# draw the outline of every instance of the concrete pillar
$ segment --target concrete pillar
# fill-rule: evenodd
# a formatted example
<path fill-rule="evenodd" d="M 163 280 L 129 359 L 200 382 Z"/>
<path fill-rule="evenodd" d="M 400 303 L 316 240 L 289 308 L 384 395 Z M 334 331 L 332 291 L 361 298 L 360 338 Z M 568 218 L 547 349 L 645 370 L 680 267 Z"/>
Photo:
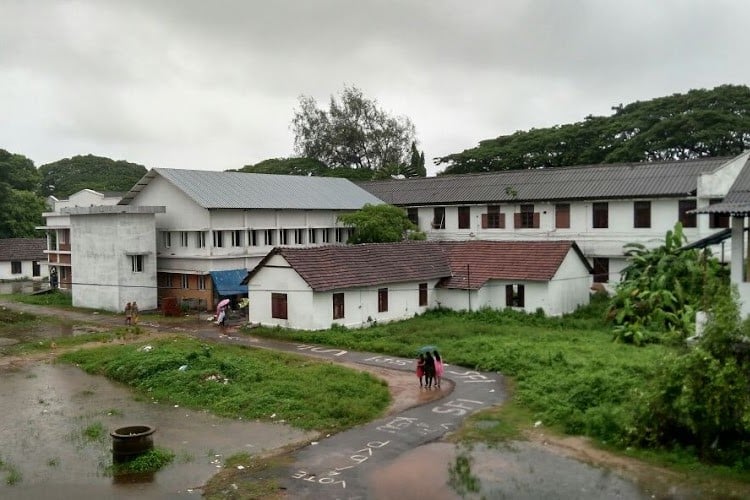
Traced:
<path fill-rule="evenodd" d="M 744 282 L 744 216 L 733 216 L 731 220 L 732 235 L 731 240 L 731 282 L 738 284 Z"/>

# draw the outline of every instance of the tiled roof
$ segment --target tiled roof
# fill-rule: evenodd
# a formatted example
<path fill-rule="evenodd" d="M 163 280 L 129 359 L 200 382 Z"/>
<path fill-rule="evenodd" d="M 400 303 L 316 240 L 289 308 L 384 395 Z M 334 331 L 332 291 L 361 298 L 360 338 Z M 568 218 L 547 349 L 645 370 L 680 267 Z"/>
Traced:
<path fill-rule="evenodd" d="M 423 280 L 436 279 L 450 275 L 450 269 L 443 253 L 435 243 L 425 242 L 404 242 L 394 243 L 321 246 L 317 247 L 301 248 L 280 247 L 273 250 L 256 268 L 260 268 L 271 254 L 281 254 L 314 291 L 325 291 L 355 287 Z"/>
<path fill-rule="evenodd" d="M 157 176 L 161 176 L 169 181 L 203 208 L 212 209 L 304 209 L 356 210 L 362 208 L 366 203 L 379 204 L 384 203 L 373 195 L 346 179 L 340 178 L 261 174 L 237 172 L 224 172 L 159 168 L 149 171 L 120 201 L 120 205 L 126 205 L 147 185 Z"/>
<path fill-rule="evenodd" d="M 9 239 L 0 239 L 0 261 L 20 260 L 25 261 L 33 260 L 38 261 L 47 260 L 47 256 L 43 253 L 47 248 L 47 240 L 43 238 L 11 238 Z"/>
<path fill-rule="evenodd" d="M 451 175 L 413 179 L 360 182 L 359 185 L 384 201 L 396 205 L 424 205 L 470 203 L 630 198 L 635 197 L 684 196 L 697 190 L 698 174 L 711 172 L 726 163 L 730 158 L 707 158 L 697 160 L 633 163 L 604 164 L 559 168 L 515 170 L 487 173 Z"/>
<path fill-rule="evenodd" d="M 553 278 L 571 248 L 575 250 L 588 268 L 588 263 L 575 243 L 571 241 L 469 241 L 465 242 L 440 242 L 446 253 L 452 272 L 452 276 L 441 281 L 438 286 L 447 288 L 476 289 L 480 288 L 490 279 L 529 281 L 547 281 Z"/>
<path fill-rule="evenodd" d="M 439 286 L 458 289 L 479 288 L 489 279 L 499 279 L 533 281 L 545 281 L 551 279 L 572 247 L 584 262 L 586 261 L 575 243 L 570 241 L 515 241 L 511 242 L 495 241 L 467 241 L 463 242 L 409 242 L 374 244 L 323 246 L 303 248 L 279 247 L 269 253 L 245 278 L 244 283 L 260 270 L 273 255 L 282 255 L 314 291 L 322 291 L 433 279 L 441 279 Z"/>

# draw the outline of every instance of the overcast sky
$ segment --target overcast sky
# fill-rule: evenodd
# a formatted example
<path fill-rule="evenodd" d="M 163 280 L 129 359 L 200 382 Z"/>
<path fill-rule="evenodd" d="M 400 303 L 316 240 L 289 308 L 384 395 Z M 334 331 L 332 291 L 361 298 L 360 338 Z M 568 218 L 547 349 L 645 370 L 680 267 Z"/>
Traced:
<path fill-rule="evenodd" d="M 294 154 L 290 123 L 300 94 L 313 96 L 323 108 L 346 85 L 356 86 L 391 114 L 407 116 L 413 121 L 431 173 L 437 171 L 429 159 L 474 147 L 480 140 L 523 130 L 579 121 L 588 115 L 609 115 L 613 105 L 725 84 L 750 84 L 750 2 L 746 0 L 513 0 L 498 1 L 384 0 L 94 0 L 88 1 L 0 0 L 0 148 L 30 157 L 37 166 L 66 157 L 89 153 L 157 167 L 223 170 Z"/>

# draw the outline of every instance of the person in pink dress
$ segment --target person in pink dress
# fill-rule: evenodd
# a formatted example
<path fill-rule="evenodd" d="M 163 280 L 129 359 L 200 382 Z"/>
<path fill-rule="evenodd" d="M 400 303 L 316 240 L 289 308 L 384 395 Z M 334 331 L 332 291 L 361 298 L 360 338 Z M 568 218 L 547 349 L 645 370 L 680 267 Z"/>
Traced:
<path fill-rule="evenodd" d="M 417 357 L 416 372 L 417 377 L 419 380 L 420 388 L 423 387 L 423 383 L 424 371 L 425 362 L 423 354 L 419 354 L 418 359 Z"/>
<path fill-rule="evenodd" d="M 442 359 L 440 355 L 437 350 L 433 351 L 433 356 L 435 368 L 435 384 L 437 388 L 440 388 L 440 384 L 442 376 L 443 376 L 444 370 Z"/>

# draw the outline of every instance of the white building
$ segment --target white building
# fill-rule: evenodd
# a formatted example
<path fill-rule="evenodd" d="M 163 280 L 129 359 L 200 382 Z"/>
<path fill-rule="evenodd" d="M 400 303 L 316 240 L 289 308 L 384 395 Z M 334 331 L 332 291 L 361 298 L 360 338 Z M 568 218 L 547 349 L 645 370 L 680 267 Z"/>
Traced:
<path fill-rule="evenodd" d="M 67 213 L 63 213 L 64 208 L 106 206 L 116 205 L 121 199 L 123 193 L 101 193 L 87 188 L 71 195 L 66 199 L 59 199 L 53 196 L 48 197 L 47 203 L 51 211 L 42 214 L 45 220 L 45 225 L 37 228 L 46 231 L 47 244 L 45 252 L 50 271 L 54 276 L 60 289 L 70 291 L 74 277 L 71 261 L 71 229 L 70 217 Z"/>
<path fill-rule="evenodd" d="M 9 238 L 0 240 L 0 280 L 41 280 L 48 277 L 48 270 L 46 258 L 44 251 L 46 247 L 46 240 L 38 238 Z"/>
<path fill-rule="evenodd" d="M 298 329 L 316 330 L 330 328 L 333 324 L 355 327 L 409 318 L 430 308 L 442 307 L 457 310 L 500 309 L 508 307 L 531 312 L 541 309 L 548 315 L 562 315 L 588 302 L 592 270 L 575 243 L 567 241 L 504 242 L 470 241 L 466 242 L 410 242 L 319 247 L 302 249 L 278 248 L 271 251 L 245 278 L 249 291 L 249 320 L 254 323 Z"/>
<path fill-rule="evenodd" d="M 167 169 L 152 169 L 130 191 L 106 207 L 89 206 L 79 201 L 92 193 L 79 193 L 50 213 L 46 213 L 50 262 L 61 269 L 61 284 L 72 288 L 74 305 L 119 310 L 129 301 L 136 300 L 141 310 L 155 308 L 158 301 L 169 298 L 183 304 L 210 310 L 221 297 L 247 294 L 240 282 L 250 269 L 276 245 L 305 246 L 346 242 L 349 230 L 337 222 L 338 215 L 362 208 L 366 203 L 379 204 L 383 202 L 346 179 Z"/>
<path fill-rule="evenodd" d="M 594 268 L 596 282 L 618 281 L 620 272 L 626 265 L 623 246 L 628 243 L 641 243 L 650 248 L 663 244 L 666 232 L 679 220 L 689 241 L 702 239 L 729 225 L 729 217 L 717 212 L 709 217 L 698 217 L 692 212 L 723 200 L 750 155 L 750 151 L 733 158 L 710 158 L 698 160 L 598 165 L 443 176 L 413 179 L 364 182 L 359 184 L 384 201 L 405 208 L 413 222 L 433 240 L 473 240 L 525 241 L 572 240 L 577 243 Z"/>

